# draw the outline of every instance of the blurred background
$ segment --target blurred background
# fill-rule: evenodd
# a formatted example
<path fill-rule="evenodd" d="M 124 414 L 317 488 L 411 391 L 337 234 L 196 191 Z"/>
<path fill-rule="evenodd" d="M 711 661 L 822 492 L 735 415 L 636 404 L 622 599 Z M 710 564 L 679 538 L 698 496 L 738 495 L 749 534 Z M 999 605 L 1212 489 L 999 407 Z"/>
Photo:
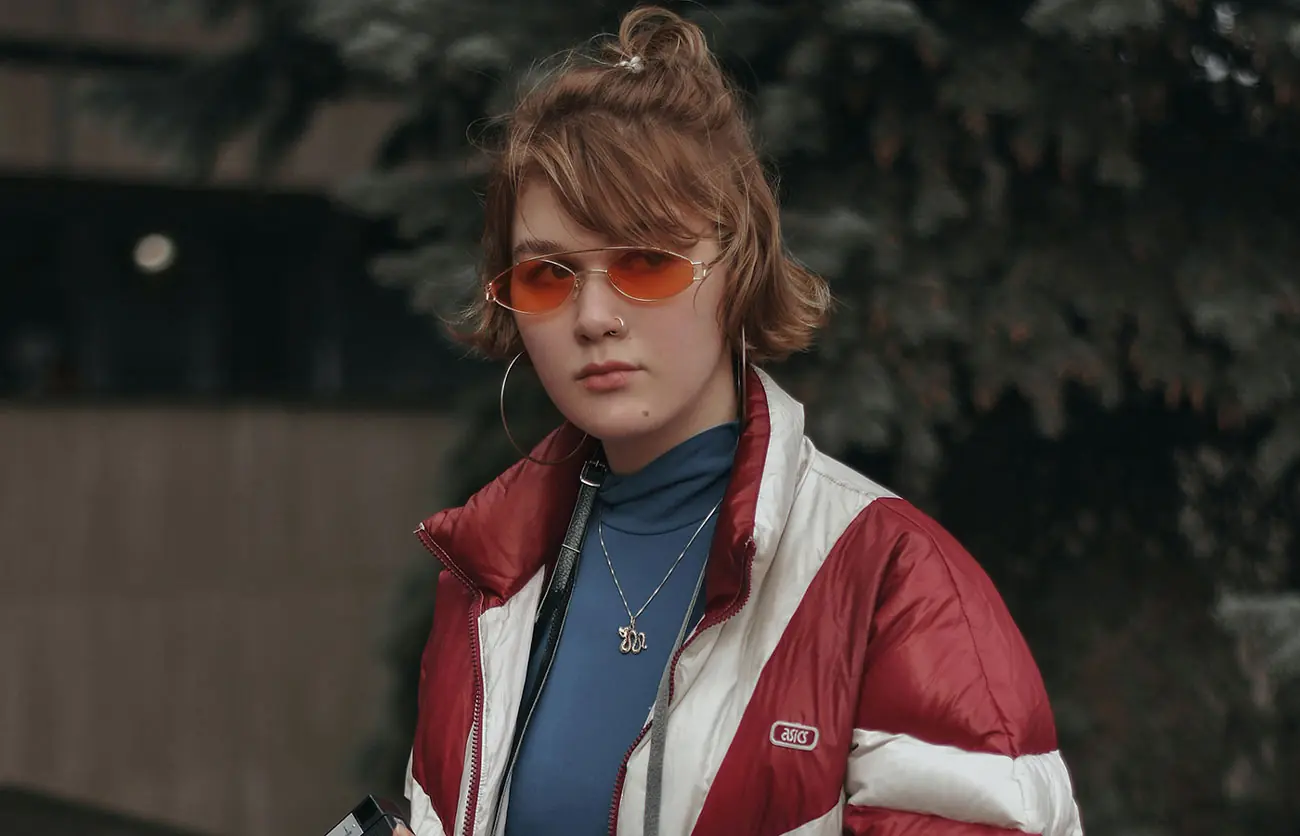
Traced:
<path fill-rule="evenodd" d="M 484 145 L 538 62 L 615 26 L 629 3 L 417 0 L 0 0 L 0 832 L 52 836 L 324 834 L 366 792 L 398 794 L 413 726 L 418 655 L 429 624 L 436 567 L 409 532 L 430 511 L 460 501 L 514 459 L 495 416 L 500 368 L 468 359 L 439 324 L 473 291 Z M 766 161 L 779 173 L 790 249 L 831 280 L 840 308 L 814 351 L 772 371 L 806 403 L 815 443 L 914 500 L 965 541 L 1001 589 L 1042 666 L 1090 835 L 1300 834 L 1300 189 L 1300 4 L 1195 0 L 739 0 L 666 4 L 700 22 L 746 95 Z M 517 435 L 536 440 L 558 419 L 524 380 L 509 402 Z"/>

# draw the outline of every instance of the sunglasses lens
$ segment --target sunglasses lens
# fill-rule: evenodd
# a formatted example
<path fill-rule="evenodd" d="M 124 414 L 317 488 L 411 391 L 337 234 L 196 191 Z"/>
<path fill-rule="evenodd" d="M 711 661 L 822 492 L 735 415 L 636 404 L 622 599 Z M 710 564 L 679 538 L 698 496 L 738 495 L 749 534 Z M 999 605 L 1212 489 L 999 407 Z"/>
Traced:
<path fill-rule="evenodd" d="M 491 299 L 505 308 L 524 314 L 536 314 L 555 310 L 565 303 L 572 294 L 576 275 L 574 268 L 548 257 L 539 257 L 522 262 L 501 274 L 489 284 Z M 683 291 L 693 283 L 695 278 L 695 265 L 686 257 L 654 249 L 619 250 L 607 269 L 609 281 L 624 295 L 636 300 L 650 302 L 666 299 Z"/>
<path fill-rule="evenodd" d="M 695 265 L 684 257 L 657 250 L 629 250 L 620 254 L 609 266 L 609 280 L 624 294 L 634 299 L 644 301 L 656 301 L 666 299 L 683 291 L 693 283 L 695 276 Z"/>
<path fill-rule="evenodd" d="M 541 313 L 555 309 L 562 305 L 571 294 L 575 277 L 573 270 L 560 263 L 539 258 L 521 262 L 499 276 L 491 283 L 492 296 L 497 303 L 511 310 L 528 314 Z"/>

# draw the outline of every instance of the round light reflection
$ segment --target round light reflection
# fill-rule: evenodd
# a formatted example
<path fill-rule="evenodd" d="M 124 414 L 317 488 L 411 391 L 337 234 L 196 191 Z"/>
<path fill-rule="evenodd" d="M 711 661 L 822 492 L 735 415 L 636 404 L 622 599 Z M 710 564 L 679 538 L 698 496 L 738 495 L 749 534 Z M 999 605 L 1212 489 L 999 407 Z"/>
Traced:
<path fill-rule="evenodd" d="M 140 238 L 135 247 L 133 255 L 136 266 L 143 272 L 155 274 L 165 271 L 174 263 L 176 256 L 176 247 L 174 241 L 167 235 L 160 233 L 151 233 Z"/>

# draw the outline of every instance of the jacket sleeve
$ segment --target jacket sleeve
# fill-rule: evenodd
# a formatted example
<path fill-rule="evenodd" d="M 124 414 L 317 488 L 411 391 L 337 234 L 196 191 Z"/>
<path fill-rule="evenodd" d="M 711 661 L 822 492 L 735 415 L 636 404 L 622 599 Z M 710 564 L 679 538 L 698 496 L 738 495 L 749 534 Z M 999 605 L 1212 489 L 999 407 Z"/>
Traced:
<path fill-rule="evenodd" d="M 890 551 L 878 585 L 846 774 L 844 836 L 979 836 L 1019 831 L 1054 836 L 1083 836 L 1069 775 L 1057 749 L 1054 721 L 1040 673 L 1023 638 L 986 573 L 946 531 L 905 502 L 879 499 L 863 521 L 865 540 Z"/>

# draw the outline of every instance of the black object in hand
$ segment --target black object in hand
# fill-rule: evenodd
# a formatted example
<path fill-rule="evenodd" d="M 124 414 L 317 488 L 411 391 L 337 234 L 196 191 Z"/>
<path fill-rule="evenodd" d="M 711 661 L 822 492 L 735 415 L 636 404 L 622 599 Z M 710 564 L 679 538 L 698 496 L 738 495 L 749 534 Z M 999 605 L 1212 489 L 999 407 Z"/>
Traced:
<path fill-rule="evenodd" d="M 337 825 L 325 834 L 325 836 L 388 836 L 396 832 L 397 827 L 405 825 L 404 812 L 396 803 L 367 796 Z"/>

